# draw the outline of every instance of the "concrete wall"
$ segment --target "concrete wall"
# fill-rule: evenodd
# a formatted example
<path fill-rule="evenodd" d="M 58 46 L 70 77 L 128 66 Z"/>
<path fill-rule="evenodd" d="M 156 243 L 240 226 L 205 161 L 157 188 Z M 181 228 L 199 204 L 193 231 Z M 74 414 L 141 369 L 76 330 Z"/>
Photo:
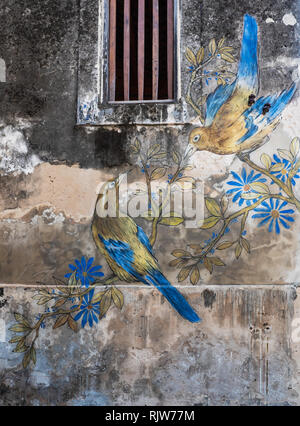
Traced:
<path fill-rule="evenodd" d="M 296 150 L 299 131 L 299 100 L 297 91 L 282 113 L 278 126 L 267 135 L 268 142 L 250 155 L 252 164 L 233 155 L 219 155 L 205 151 L 195 153 L 190 162 L 195 166 L 185 174 L 203 181 L 205 195 L 220 203 L 224 194 L 235 187 L 227 182 L 238 181 L 232 171 L 243 177 L 243 167 L 247 175 L 261 173 L 272 194 L 288 197 L 288 216 L 293 222 L 283 219 L 289 230 L 280 221 L 280 234 L 268 229 L 270 222 L 258 228 L 259 219 L 250 208 L 241 239 L 240 235 L 242 215 L 230 222 L 220 242 L 230 241 L 235 243 L 226 250 L 217 250 L 218 243 L 211 247 L 209 257 L 222 258 L 222 264 L 213 264 L 213 272 L 205 261 L 199 262 L 199 277 L 177 278 L 180 270 L 169 263 L 177 258 L 170 253 L 178 249 L 193 252 L 190 244 L 209 246 L 222 229 L 221 222 L 214 227 L 189 229 L 183 223 L 172 226 L 159 225 L 154 253 L 164 274 L 185 296 L 203 321 L 194 325 L 180 317 L 155 288 L 118 281 L 114 285 L 124 295 L 124 305 L 120 311 L 113 303 L 99 323 L 81 328 L 81 320 L 52 329 L 61 314 L 45 319 L 35 343 L 35 354 L 24 368 L 27 352 L 13 352 L 12 336 L 26 334 L 26 328 L 14 334 L 10 328 L 27 320 L 33 327 L 48 308 L 53 315 L 53 299 L 46 304 L 38 304 L 36 285 L 43 283 L 54 289 L 54 276 L 62 279 L 76 259 L 94 257 L 94 265 L 101 265 L 105 279 L 112 272 L 92 239 L 91 224 L 99 185 L 122 172 L 133 168 L 129 175 L 132 182 L 145 182 L 143 167 L 131 146 L 138 137 L 143 155 L 158 142 L 167 158 L 153 160 L 148 170 L 164 166 L 163 182 L 176 170 L 173 151 L 183 156 L 191 129 L 202 124 L 199 116 L 187 101 L 186 95 L 192 73 L 185 53 L 188 46 L 195 54 L 202 45 L 209 59 L 209 40 L 227 37 L 224 45 L 233 47 L 234 62 L 217 58 L 206 71 L 210 73 L 227 65 L 228 83 L 234 81 L 239 59 L 245 13 L 255 17 L 258 25 L 260 96 L 279 93 L 298 80 L 299 64 L 299 9 L 295 1 L 180 1 L 180 44 L 177 49 L 180 72 L 178 104 L 160 110 L 153 106 L 144 113 L 140 106 L 129 110 L 110 111 L 117 125 L 112 123 L 97 104 L 93 119 L 78 120 L 81 105 L 92 103 L 97 85 L 102 79 L 101 63 L 94 59 L 98 52 L 98 1 L 48 0 L 20 2 L 5 0 L 0 7 L 0 285 L 0 405 L 94 405 L 121 404 L 228 405 L 299 404 L 299 301 L 297 297 L 299 266 L 299 203 L 299 185 L 296 173 L 289 195 L 268 176 L 260 155 L 269 154 L 272 163 L 281 162 L 284 168 L 274 175 L 283 183 L 283 169 L 290 173 L 292 160 L 285 163 L 277 149 Z M 211 81 L 204 77 L 191 89 L 195 99 L 213 92 L 218 82 L 209 74 Z M 234 194 L 229 194 L 227 216 L 244 208 L 248 200 L 233 200 Z M 150 235 L 152 223 L 139 217 L 136 222 Z M 280 208 L 270 204 L 269 197 L 265 208 L 271 212 Z M 16 312 L 25 317 L 13 317 Z"/>

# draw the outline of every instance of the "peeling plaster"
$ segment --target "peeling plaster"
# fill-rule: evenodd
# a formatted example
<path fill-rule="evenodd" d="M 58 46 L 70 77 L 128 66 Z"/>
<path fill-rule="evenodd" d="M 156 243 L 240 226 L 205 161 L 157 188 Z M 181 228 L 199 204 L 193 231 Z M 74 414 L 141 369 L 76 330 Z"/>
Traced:
<path fill-rule="evenodd" d="M 12 174 L 10 173 L 18 174 L 23 173 L 27 175 L 33 172 L 34 168 L 42 162 L 37 155 L 29 152 L 27 141 L 21 129 L 15 127 L 11 125 L 4 126 L 0 130 L 0 169 L 3 175 Z"/>
<path fill-rule="evenodd" d="M 285 14 L 282 19 L 283 23 L 288 26 L 292 26 L 296 25 L 297 21 L 293 14 L 291 13 L 287 13 L 289 14 Z"/>

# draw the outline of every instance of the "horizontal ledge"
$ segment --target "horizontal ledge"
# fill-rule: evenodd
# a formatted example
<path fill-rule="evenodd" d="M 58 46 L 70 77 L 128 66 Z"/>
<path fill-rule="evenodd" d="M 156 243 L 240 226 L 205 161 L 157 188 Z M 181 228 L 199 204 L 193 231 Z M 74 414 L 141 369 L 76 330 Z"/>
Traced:
<path fill-rule="evenodd" d="M 133 105 L 146 104 L 154 104 L 152 105 L 159 104 L 174 104 L 179 103 L 174 99 L 164 99 L 160 100 L 139 100 L 119 101 L 108 101 L 107 104 L 110 105 L 130 105 L 135 104 Z"/>

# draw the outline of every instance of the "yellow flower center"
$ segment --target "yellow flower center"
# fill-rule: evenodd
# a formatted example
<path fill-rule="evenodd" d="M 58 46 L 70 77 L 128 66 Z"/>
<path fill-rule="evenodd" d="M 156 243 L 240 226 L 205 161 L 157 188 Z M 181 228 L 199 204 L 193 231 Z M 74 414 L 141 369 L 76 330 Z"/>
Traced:
<path fill-rule="evenodd" d="M 272 218 L 275 219 L 279 218 L 279 216 L 280 216 L 278 211 L 277 210 L 273 210 L 271 213 Z"/>
<path fill-rule="evenodd" d="M 93 309 L 92 305 L 88 305 L 87 308 L 88 310 L 92 310 Z"/>
<path fill-rule="evenodd" d="M 86 277 L 87 277 L 87 272 L 83 272 L 83 276 Z"/>
<path fill-rule="evenodd" d="M 249 191 L 250 189 L 249 183 L 248 185 L 247 183 L 244 187 L 244 191 Z"/>
<path fill-rule="evenodd" d="M 281 172 L 282 175 L 286 175 L 287 174 L 287 170 L 285 169 L 284 168 Z"/>

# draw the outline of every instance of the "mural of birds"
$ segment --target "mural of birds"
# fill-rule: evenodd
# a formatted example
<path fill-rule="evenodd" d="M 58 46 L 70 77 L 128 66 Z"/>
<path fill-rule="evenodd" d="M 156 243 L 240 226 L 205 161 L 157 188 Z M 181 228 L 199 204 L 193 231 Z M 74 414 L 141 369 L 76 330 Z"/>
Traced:
<path fill-rule="evenodd" d="M 97 247 L 104 256 L 113 273 L 122 281 L 131 282 L 141 282 L 147 285 L 154 285 L 164 296 L 172 306 L 182 317 L 191 322 L 199 322 L 201 320 L 186 300 L 176 288 L 165 278 L 160 269 L 147 236 L 141 227 L 137 225 L 131 217 L 119 215 L 119 206 L 118 199 L 115 195 L 118 189 L 124 174 L 115 179 L 107 182 L 97 199 L 92 224 L 92 234 Z M 117 217 L 105 216 L 107 211 L 108 202 L 109 198 L 116 200 L 116 207 Z"/>
<path fill-rule="evenodd" d="M 256 100 L 259 87 L 258 75 L 259 71 L 257 52 L 257 24 L 255 19 L 248 15 L 244 15 L 244 30 L 237 76 L 233 84 L 219 85 L 214 92 L 207 97 L 206 108 L 206 117 L 204 126 L 193 129 L 189 136 L 189 143 L 197 150 L 204 150 L 222 155 L 238 153 L 248 153 L 261 146 L 266 136 L 275 128 L 279 121 L 279 116 L 294 94 L 296 87 L 293 83 L 288 90 L 283 90 L 280 94 L 260 97 Z"/>

